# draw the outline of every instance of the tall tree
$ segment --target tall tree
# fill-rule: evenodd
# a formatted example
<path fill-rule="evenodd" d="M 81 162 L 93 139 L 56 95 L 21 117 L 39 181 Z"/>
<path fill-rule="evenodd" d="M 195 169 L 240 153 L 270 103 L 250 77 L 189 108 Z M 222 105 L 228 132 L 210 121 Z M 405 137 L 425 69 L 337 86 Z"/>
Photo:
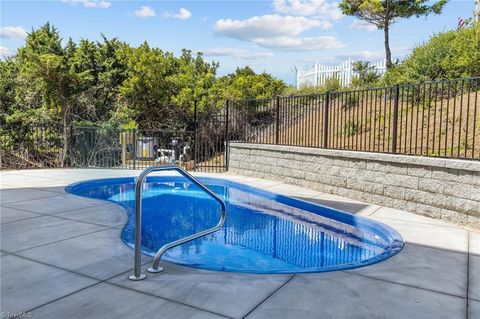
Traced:
<path fill-rule="evenodd" d="M 76 99 L 75 122 L 82 122 L 87 125 L 99 122 L 107 122 L 115 111 L 118 94 L 118 89 L 125 79 L 126 65 L 120 61 L 119 53 L 126 45 L 116 39 L 109 40 L 102 35 L 103 41 L 94 43 L 88 40 L 81 40 L 70 59 L 70 74 L 75 75 L 78 79 L 77 88 L 79 93 Z"/>
<path fill-rule="evenodd" d="M 351 15 L 374 25 L 379 29 L 384 31 L 384 42 L 388 69 L 392 66 L 392 59 L 389 36 L 390 26 L 399 19 L 404 18 L 409 18 L 413 16 L 419 17 L 431 14 L 440 14 L 444 6 L 449 0 L 437 0 L 433 2 L 430 0 L 342 0 L 340 7 L 344 14 Z"/>
<path fill-rule="evenodd" d="M 145 128 L 152 129 L 176 129 L 177 119 L 185 112 L 185 107 L 178 107 L 172 103 L 172 98 L 177 91 L 177 87 L 172 84 L 172 77 L 174 77 L 178 68 L 177 61 L 173 54 L 159 49 L 151 47 L 145 42 L 137 48 L 126 47 L 120 53 L 121 59 L 127 66 L 126 78 L 119 89 L 120 98 L 124 106 L 123 111 L 128 113 L 132 116 L 136 123 Z"/>
<path fill-rule="evenodd" d="M 475 7 L 474 15 L 474 19 L 476 22 L 480 22 L 480 0 L 476 0 Z"/>
<path fill-rule="evenodd" d="M 64 128 L 63 141 L 63 149 L 60 160 L 64 164 L 67 154 L 67 127 L 71 119 L 74 95 L 76 88 L 76 80 L 69 72 L 69 63 L 61 44 L 61 39 L 56 28 L 47 23 L 37 30 L 32 30 L 27 36 L 25 45 L 18 50 L 17 59 L 19 66 L 19 72 L 16 98 L 25 110 L 17 110 L 16 117 L 20 122 L 32 123 L 36 121 L 47 122 L 61 122 Z"/>
<path fill-rule="evenodd" d="M 256 73 L 251 67 L 247 66 L 242 68 L 237 68 L 234 73 L 228 74 L 219 78 L 218 79 L 212 89 L 212 95 L 217 95 L 223 104 L 225 99 L 246 99 L 267 98 L 284 93 L 287 87 L 283 81 L 275 78 L 266 72 Z"/>

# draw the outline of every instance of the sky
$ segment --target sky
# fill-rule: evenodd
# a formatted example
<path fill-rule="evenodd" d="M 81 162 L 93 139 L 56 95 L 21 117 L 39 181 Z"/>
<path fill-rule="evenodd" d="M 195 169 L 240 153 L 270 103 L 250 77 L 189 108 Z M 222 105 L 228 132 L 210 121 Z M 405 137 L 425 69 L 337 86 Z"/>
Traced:
<path fill-rule="evenodd" d="M 305 67 L 316 62 L 327 65 L 340 64 L 349 58 L 376 61 L 384 58 L 383 32 L 353 17 L 343 15 L 338 7 L 338 0 L 211 0 L 171 1 L 80 0 L 14 1 L 2 0 L 0 6 L 0 56 L 13 55 L 22 44 L 27 33 L 48 21 L 58 28 L 64 41 L 70 37 L 77 42 L 81 39 L 100 40 L 102 33 L 108 38 L 115 37 L 136 46 L 146 41 L 151 45 L 178 55 L 184 47 L 198 53 L 203 52 L 206 60 L 220 62 L 219 75 L 233 72 L 236 68 L 248 65 L 258 72 L 266 71 L 290 84 L 295 84 L 294 67 Z M 391 47 L 394 56 L 400 59 L 408 55 L 412 48 L 427 40 L 432 34 L 456 28 L 459 18 L 472 17 L 475 0 L 450 0 L 441 14 L 398 21 L 391 28 Z"/>

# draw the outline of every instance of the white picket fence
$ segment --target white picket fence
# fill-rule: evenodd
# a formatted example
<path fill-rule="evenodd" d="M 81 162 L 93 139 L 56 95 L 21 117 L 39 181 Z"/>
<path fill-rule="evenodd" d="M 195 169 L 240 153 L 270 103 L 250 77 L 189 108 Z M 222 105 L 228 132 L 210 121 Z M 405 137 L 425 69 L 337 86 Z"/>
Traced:
<path fill-rule="evenodd" d="M 353 60 L 350 59 L 345 62 L 336 66 L 327 66 L 316 63 L 314 64 L 313 68 L 305 69 L 298 67 L 296 69 L 296 84 L 297 88 L 315 86 L 321 86 L 326 83 L 324 82 L 331 78 L 337 78 L 342 86 L 348 86 L 351 84 L 352 78 L 355 75 L 352 68 L 352 64 Z M 386 60 L 382 60 L 372 63 L 380 74 L 383 74 L 386 70 Z"/>

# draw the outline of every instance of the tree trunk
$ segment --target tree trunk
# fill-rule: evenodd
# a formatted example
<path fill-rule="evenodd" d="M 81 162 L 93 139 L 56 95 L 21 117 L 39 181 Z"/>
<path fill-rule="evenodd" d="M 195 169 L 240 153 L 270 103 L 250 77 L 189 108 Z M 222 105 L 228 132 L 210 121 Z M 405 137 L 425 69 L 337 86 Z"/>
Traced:
<path fill-rule="evenodd" d="M 392 65 L 393 65 L 389 41 L 389 24 L 387 23 L 385 23 L 384 32 L 384 40 L 386 56 L 386 66 L 388 70 Z"/>
<path fill-rule="evenodd" d="M 60 162 L 61 167 L 65 167 L 68 155 L 69 146 L 70 140 L 69 136 L 70 132 L 70 108 L 68 102 L 63 102 L 62 105 L 63 105 L 62 109 L 63 109 L 62 119 L 63 133 L 62 144 L 61 163 Z"/>
<path fill-rule="evenodd" d="M 480 22 L 480 0 L 476 0 L 475 10 L 474 17 L 475 22 Z"/>
<path fill-rule="evenodd" d="M 61 167 L 63 167 L 65 166 L 68 150 L 68 145 L 69 141 L 68 136 L 68 126 L 67 128 L 68 123 L 67 118 L 67 114 L 65 113 L 63 117 L 63 122 L 62 120 L 63 128 L 63 147 L 61 157 Z"/>

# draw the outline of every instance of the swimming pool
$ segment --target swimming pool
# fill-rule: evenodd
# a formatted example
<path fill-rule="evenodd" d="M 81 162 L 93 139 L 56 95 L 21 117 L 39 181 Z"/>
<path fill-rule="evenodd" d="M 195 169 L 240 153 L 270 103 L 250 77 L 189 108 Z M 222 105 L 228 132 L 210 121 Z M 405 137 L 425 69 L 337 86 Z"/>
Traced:
<path fill-rule="evenodd" d="M 287 273 L 320 272 L 355 268 L 379 262 L 397 254 L 403 247 L 402 238 L 395 230 L 378 222 L 315 204 L 226 180 L 214 178 L 199 178 L 209 188 L 224 199 L 227 205 L 227 219 L 223 228 L 214 233 L 168 250 L 162 258 L 167 261 L 198 268 L 223 271 L 255 273 Z M 143 194 L 142 252 L 153 257 L 160 247 L 167 243 L 217 225 L 219 215 L 219 204 L 193 184 L 182 177 L 172 176 L 153 176 L 146 179 Z M 134 243 L 134 221 L 135 189 L 134 178 L 116 178 L 78 182 L 67 187 L 66 191 L 76 195 L 113 202 L 125 207 L 129 217 L 121 236 L 123 241 L 132 248 Z"/>

